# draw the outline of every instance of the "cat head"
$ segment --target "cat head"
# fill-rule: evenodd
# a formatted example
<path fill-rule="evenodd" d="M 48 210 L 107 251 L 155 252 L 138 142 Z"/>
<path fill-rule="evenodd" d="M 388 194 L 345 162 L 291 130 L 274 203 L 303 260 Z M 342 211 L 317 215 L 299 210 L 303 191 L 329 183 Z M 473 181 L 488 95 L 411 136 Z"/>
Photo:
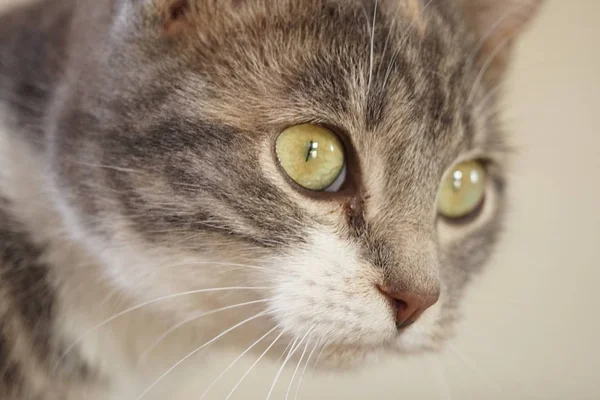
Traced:
<path fill-rule="evenodd" d="M 456 2 L 407 0 L 227 0 L 151 0 L 119 2 L 73 41 L 72 79 L 64 83 L 50 142 L 58 201 L 73 235 L 101 257 L 102 273 L 123 293 L 141 301 L 170 297 L 153 305 L 158 313 L 181 320 L 200 310 L 244 304 L 219 314 L 223 330 L 247 318 L 258 316 L 244 325 L 283 333 L 281 344 L 300 338 L 327 346 L 326 357 L 345 363 L 374 350 L 418 351 L 438 346 L 449 335 L 467 282 L 486 263 L 498 238 L 505 208 L 505 169 L 507 145 L 497 119 L 497 90 L 503 79 L 512 42 L 536 9 L 538 0 L 464 0 Z M 236 332 L 250 332 L 241 325 Z"/>

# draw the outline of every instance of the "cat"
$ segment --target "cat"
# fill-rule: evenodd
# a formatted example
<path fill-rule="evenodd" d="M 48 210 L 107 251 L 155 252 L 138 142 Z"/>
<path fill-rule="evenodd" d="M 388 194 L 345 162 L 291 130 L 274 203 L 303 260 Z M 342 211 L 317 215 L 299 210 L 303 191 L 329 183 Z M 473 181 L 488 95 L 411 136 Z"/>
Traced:
<path fill-rule="evenodd" d="M 201 394 L 184 388 L 207 367 L 203 352 L 233 345 L 256 357 L 317 360 L 320 368 L 353 368 L 381 354 L 396 356 L 438 350 L 451 335 L 465 289 L 492 254 L 503 227 L 510 144 L 500 124 L 498 100 L 516 39 L 540 7 L 540 0 L 40 0 L 9 9 L 0 18 L 0 367 L 1 399 L 195 399 Z"/>

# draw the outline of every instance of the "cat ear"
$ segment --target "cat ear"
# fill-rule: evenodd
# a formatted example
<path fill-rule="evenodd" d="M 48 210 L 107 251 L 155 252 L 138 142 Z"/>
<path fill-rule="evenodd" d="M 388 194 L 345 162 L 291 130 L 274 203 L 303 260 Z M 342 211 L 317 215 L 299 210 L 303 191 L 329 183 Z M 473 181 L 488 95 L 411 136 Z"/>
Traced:
<path fill-rule="evenodd" d="M 543 0 L 458 0 L 466 15 L 470 26 L 478 37 L 479 45 L 479 56 L 483 63 L 490 63 L 489 68 L 490 73 L 498 73 L 503 71 L 506 67 L 513 43 L 524 30 L 530 21 L 535 15 L 543 2 Z"/>
<path fill-rule="evenodd" d="M 152 13 L 160 18 L 160 21 L 164 34 L 169 35 L 174 35 L 185 29 L 191 22 L 192 5 L 190 0 L 151 0 Z"/>
<path fill-rule="evenodd" d="M 158 16 L 164 34 L 169 35 L 176 35 L 194 26 L 199 27 L 207 26 L 214 22 L 216 16 L 223 18 L 232 10 L 234 10 L 244 4 L 245 0 L 143 0 L 150 6 L 149 13 L 154 19 Z"/>
<path fill-rule="evenodd" d="M 183 32 L 192 25 L 199 7 L 198 0 L 126 0 L 130 6 L 128 10 L 133 10 L 133 12 L 141 12 L 140 16 L 144 19 L 146 27 L 159 28 L 162 35 L 169 36 L 173 36 Z M 214 2 L 216 0 L 205 0 L 204 3 Z"/>

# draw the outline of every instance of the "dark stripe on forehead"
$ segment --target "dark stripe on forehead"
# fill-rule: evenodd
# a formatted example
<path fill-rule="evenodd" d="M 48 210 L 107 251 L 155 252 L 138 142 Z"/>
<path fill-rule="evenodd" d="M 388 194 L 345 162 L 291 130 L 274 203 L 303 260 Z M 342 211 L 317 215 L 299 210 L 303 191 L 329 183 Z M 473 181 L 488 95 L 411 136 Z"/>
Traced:
<path fill-rule="evenodd" d="M 418 14 L 419 22 L 404 15 L 395 15 L 396 23 L 390 20 L 390 16 L 382 12 L 377 15 L 375 29 L 373 33 L 373 73 L 370 75 L 370 63 L 365 64 L 367 69 L 365 73 L 371 77 L 366 115 L 366 127 L 371 130 L 390 113 L 389 107 L 406 107 L 405 113 L 414 113 L 413 117 L 417 120 L 431 125 L 427 131 L 434 135 L 444 132 L 444 128 L 453 124 L 460 107 L 455 97 L 461 95 L 460 91 L 464 85 L 462 81 L 464 67 L 458 59 L 456 67 L 448 69 L 448 59 L 452 50 L 451 37 L 444 37 L 438 28 L 439 20 L 425 22 L 426 15 L 435 10 L 429 10 L 424 14 Z M 427 27 L 431 22 L 435 27 Z"/>
<path fill-rule="evenodd" d="M 349 89 L 346 83 L 346 79 L 349 75 L 348 71 L 344 70 L 338 62 L 332 59 L 328 62 L 323 59 L 311 59 L 308 63 L 296 66 L 298 69 L 289 75 L 289 79 L 284 83 L 288 91 L 284 95 L 295 103 L 298 107 L 304 107 L 311 104 L 315 109 L 320 110 L 324 108 L 330 112 L 343 115 L 349 112 L 347 101 L 349 94 Z"/>
<path fill-rule="evenodd" d="M 411 29 L 414 20 L 407 20 L 406 16 L 397 14 L 389 15 L 379 1 L 379 7 L 375 19 L 370 22 L 374 24 L 374 29 L 370 30 L 366 39 L 369 39 L 363 56 L 368 87 L 365 121 L 367 129 L 372 130 L 385 119 L 389 113 L 390 97 L 397 95 L 399 91 L 405 99 L 414 98 L 417 90 L 416 83 L 416 77 L 420 72 L 414 62 L 409 62 L 407 58 L 407 50 L 411 42 L 416 36 L 415 29 Z"/>
<path fill-rule="evenodd" d="M 426 115 L 427 120 L 433 124 L 431 131 L 432 134 L 438 134 L 444 131 L 444 128 L 452 125 L 454 118 L 454 114 L 460 110 L 453 108 L 454 105 L 451 99 L 456 87 L 451 86 L 448 81 L 449 77 L 447 72 L 443 68 L 447 55 L 440 38 L 435 34 L 430 34 L 423 38 L 419 52 L 418 51 L 422 72 L 422 100 Z"/>

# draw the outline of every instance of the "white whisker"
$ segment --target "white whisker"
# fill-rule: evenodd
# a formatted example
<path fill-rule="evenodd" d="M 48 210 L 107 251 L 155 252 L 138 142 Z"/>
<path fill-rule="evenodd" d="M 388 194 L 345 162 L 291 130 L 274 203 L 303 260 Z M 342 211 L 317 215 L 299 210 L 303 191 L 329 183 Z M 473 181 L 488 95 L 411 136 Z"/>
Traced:
<path fill-rule="evenodd" d="M 64 158 L 62 159 L 64 160 L 74 164 L 77 164 L 89 167 L 95 168 L 115 170 L 115 171 L 131 173 L 140 173 L 144 171 L 127 168 L 115 166 L 98 164 L 84 162 L 76 160 Z"/>
<path fill-rule="evenodd" d="M 374 52 L 374 39 L 375 29 L 377 14 L 378 4 L 378 0 L 376 0 L 374 8 L 373 16 L 373 20 L 371 30 L 370 46 L 369 67 L 369 75 L 367 87 L 367 95 L 370 91 L 373 74 Z"/>
<path fill-rule="evenodd" d="M 297 350 L 301 345 L 304 340 L 306 339 L 312 328 L 311 329 L 307 331 L 303 337 L 300 340 L 297 345 L 296 345 L 291 349 L 290 350 L 284 361 L 278 371 L 272 384 L 269 392 L 265 400 L 269 400 L 273 392 L 277 382 L 285 366 Z"/>
<path fill-rule="evenodd" d="M 190 262 L 172 263 L 167 263 L 159 265 L 162 266 L 167 266 L 172 268 L 179 267 L 184 267 L 188 266 L 191 267 L 207 265 L 227 266 L 234 267 L 242 269 L 244 268 L 268 271 L 268 269 L 263 267 L 252 265 L 246 264 L 234 263 L 210 261 L 188 261 Z"/>
<path fill-rule="evenodd" d="M 478 112 L 485 110 L 491 100 L 497 95 L 501 92 L 505 85 L 505 81 L 501 81 L 495 85 L 491 88 L 489 88 L 482 99 L 478 103 L 475 108 Z"/>
<path fill-rule="evenodd" d="M 244 351 L 227 366 L 222 372 L 206 389 L 197 400 L 202 400 L 209 392 L 212 388 L 225 374 L 228 371 L 245 355 L 254 347 L 259 343 L 265 338 L 279 328 L 281 323 L 270 330 L 253 343 Z"/>
<path fill-rule="evenodd" d="M 384 45 L 381 56 L 381 60 L 383 61 L 387 52 L 389 41 L 391 37 L 395 30 L 399 12 L 401 8 L 399 7 L 398 7 L 394 16 L 392 20 L 392 24 L 389 30 L 385 40 Z M 380 62 L 377 69 L 377 74 L 379 74 L 381 69 L 382 63 L 383 62 Z"/>
<path fill-rule="evenodd" d="M 512 37 L 511 35 L 508 35 L 498 44 L 488 56 L 482 65 L 481 69 L 476 77 L 471 90 L 467 99 L 467 105 L 470 105 L 474 99 L 475 95 L 477 91 L 480 87 L 483 81 L 485 74 L 489 69 L 495 59 L 506 46 L 511 43 Z"/>
<path fill-rule="evenodd" d="M 208 316 L 220 312 L 245 306 L 250 305 L 256 304 L 263 303 L 270 301 L 272 299 L 259 299 L 261 300 L 256 300 L 227 306 L 212 310 L 192 315 L 192 316 L 176 324 L 164 332 L 149 346 L 147 350 L 142 353 L 139 358 L 138 364 L 144 362 L 149 354 L 169 335 L 176 330 L 185 325 L 191 322 L 199 319 L 203 317 Z"/>
<path fill-rule="evenodd" d="M 265 400 L 269 400 L 270 397 L 275 387 L 279 377 L 288 361 L 291 357 L 297 348 L 296 343 L 298 343 L 298 337 L 296 336 L 293 341 L 291 346 L 281 365 L 276 374 L 272 384 Z M 284 353 L 285 355 L 285 350 Z"/>
<path fill-rule="evenodd" d="M 212 292 L 236 290 L 262 290 L 271 289 L 271 287 L 243 287 L 227 287 L 202 289 L 176 293 L 164 296 L 151 300 L 142 303 L 122 311 L 114 315 L 91 328 L 85 332 L 75 340 L 65 350 L 55 362 L 56 364 L 54 368 L 55 370 L 69 352 L 89 335 L 99 329 L 111 322 L 127 314 L 152 304 L 166 300 L 195 294 Z"/>
<path fill-rule="evenodd" d="M 466 66 L 470 66 L 474 61 L 477 58 L 478 54 L 492 34 L 496 31 L 507 18 L 521 11 L 528 3 L 524 2 L 515 8 L 509 7 L 507 11 L 501 16 L 497 20 L 488 30 L 485 34 L 481 35 L 473 50 L 471 52 L 467 60 Z"/>
<path fill-rule="evenodd" d="M 294 398 L 296 400 L 298 397 L 301 386 L 302 381 L 308 366 L 313 355 L 319 344 L 319 340 L 317 340 L 310 353 L 306 361 L 300 376 L 296 390 L 296 392 Z"/>
<path fill-rule="evenodd" d="M 282 331 L 265 350 L 249 368 L 246 372 L 240 379 L 227 396 L 225 400 L 229 400 L 235 391 L 243 381 L 246 377 L 252 370 L 276 343 L 281 337 L 284 333 L 283 331 Z"/>
<path fill-rule="evenodd" d="M 285 355 L 290 348 L 293 344 L 295 342 L 291 341 L 290 342 L 284 349 L 282 353 L 276 361 L 275 364 L 279 364 L 279 363 L 285 356 Z"/>
<path fill-rule="evenodd" d="M 140 394 L 137 398 L 137 400 L 141 399 L 154 387 L 171 372 L 184 362 L 196 354 L 207 346 L 213 343 L 219 339 L 226 334 L 239 327 L 257 318 L 267 315 L 270 311 L 263 311 L 238 323 L 224 331 L 210 340 L 189 353 L 172 366 L 165 372 L 160 376 Z"/>
<path fill-rule="evenodd" d="M 309 340 L 307 340 L 300 358 L 295 369 L 291 378 L 290 383 L 287 390 L 285 398 L 287 400 L 289 397 L 290 392 L 293 385 L 294 380 L 300 366 L 308 348 L 309 342 Z M 307 335 L 313 330 L 315 326 L 312 326 L 307 333 Z"/>
<path fill-rule="evenodd" d="M 323 344 L 323 346 L 320 351 L 316 359 L 315 363 L 312 368 L 313 372 L 315 370 L 327 346 L 327 342 Z"/>
<path fill-rule="evenodd" d="M 394 64 L 403 46 L 408 42 L 410 34 L 414 28 L 420 16 L 425 13 L 426 9 L 429 7 L 433 0 L 429 0 L 423 7 L 417 16 L 413 20 L 409 25 L 405 31 L 404 30 L 402 41 L 392 55 L 384 79 L 382 86 L 382 90 L 386 90 L 385 89 Z"/>

